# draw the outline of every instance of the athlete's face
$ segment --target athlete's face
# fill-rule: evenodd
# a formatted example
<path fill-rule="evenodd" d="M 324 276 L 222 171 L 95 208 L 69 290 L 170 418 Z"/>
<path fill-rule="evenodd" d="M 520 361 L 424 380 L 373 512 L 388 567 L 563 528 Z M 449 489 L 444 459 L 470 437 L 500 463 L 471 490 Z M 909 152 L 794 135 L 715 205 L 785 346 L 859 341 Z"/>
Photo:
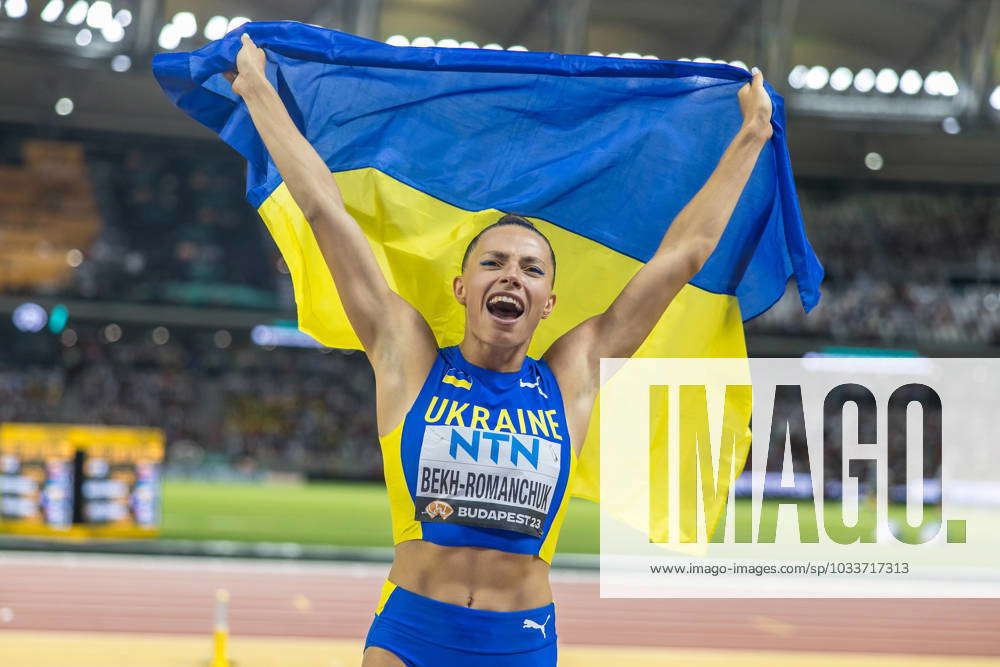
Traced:
<path fill-rule="evenodd" d="M 491 229 L 479 239 L 469 256 L 462 275 L 454 279 L 453 286 L 456 298 L 466 309 L 466 326 L 486 343 L 504 346 L 518 345 L 530 339 L 540 320 L 549 316 L 557 300 L 552 291 L 553 272 L 552 259 L 548 246 L 540 235 L 526 228 L 510 225 Z"/>

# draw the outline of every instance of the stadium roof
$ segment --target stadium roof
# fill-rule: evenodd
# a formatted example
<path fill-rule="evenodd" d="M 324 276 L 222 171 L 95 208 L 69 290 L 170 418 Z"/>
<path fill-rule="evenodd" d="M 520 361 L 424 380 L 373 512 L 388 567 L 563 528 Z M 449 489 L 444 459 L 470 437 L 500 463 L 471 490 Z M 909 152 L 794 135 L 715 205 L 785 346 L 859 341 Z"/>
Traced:
<path fill-rule="evenodd" d="M 281 2 L 218 0 L 5 0 L 0 19 L 0 121 L 205 138 L 210 134 L 169 105 L 148 72 L 151 53 L 172 48 L 189 51 L 242 20 L 298 20 L 403 44 L 422 36 L 421 44 L 448 40 L 563 52 L 655 56 L 666 59 L 707 58 L 759 65 L 788 100 L 793 160 L 799 175 L 1000 183 L 1000 48 L 1000 0 L 837 0 L 502 0 L 285 0 Z M 865 157 L 879 152 L 883 167 L 873 170 L 874 161 Z"/>

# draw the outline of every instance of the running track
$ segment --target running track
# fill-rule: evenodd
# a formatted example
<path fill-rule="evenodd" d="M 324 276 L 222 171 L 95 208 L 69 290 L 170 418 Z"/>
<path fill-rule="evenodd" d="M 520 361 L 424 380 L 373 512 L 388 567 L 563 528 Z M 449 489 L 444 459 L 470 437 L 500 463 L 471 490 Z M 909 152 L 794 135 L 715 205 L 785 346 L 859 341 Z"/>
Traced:
<path fill-rule="evenodd" d="M 220 587 L 231 593 L 230 630 L 235 635 L 362 639 L 366 631 L 386 567 L 378 565 L 52 554 L 29 555 L 0 552 L 0 629 L 203 635 L 210 631 L 214 593 Z M 688 648 L 986 656 L 1000 656 L 1000 599 L 897 599 L 632 600 L 600 599 L 595 574 L 553 573 L 560 643 Z"/>

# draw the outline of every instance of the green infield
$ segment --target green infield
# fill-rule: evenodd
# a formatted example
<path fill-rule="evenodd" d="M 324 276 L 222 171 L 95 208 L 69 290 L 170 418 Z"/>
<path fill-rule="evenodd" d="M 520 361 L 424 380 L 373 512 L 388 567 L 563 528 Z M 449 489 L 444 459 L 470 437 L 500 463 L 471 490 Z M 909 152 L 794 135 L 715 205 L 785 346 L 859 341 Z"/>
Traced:
<path fill-rule="evenodd" d="M 384 486 L 378 483 L 346 482 L 302 484 L 252 484 L 167 481 L 163 488 L 164 498 L 162 539 L 177 539 L 289 542 L 346 546 L 392 546 L 388 502 Z M 595 503 L 578 499 L 572 499 L 559 542 L 559 551 L 567 553 L 597 553 L 599 548 L 599 512 Z M 749 501 L 740 500 L 736 515 L 738 529 L 749 535 L 746 506 Z M 799 512 L 800 531 L 808 542 L 817 532 L 804 518 L 809 512 Z M 892 505 L 889 515 L 899 522 L 905 518 L 905 507 Z M 841 512 L 840 504 L 831 502 L 825 505 L 825 515 L 833 516 Z M 764 512 L 777 512 L 778 503 L 771 501 L 765 504 Z M 862 511 L 862 523 L 872 525 L 870 512 Z M 929 509 L 931 521 L 938 513 L 935 509 Z M 907 529 L 907 535 L 914 536 L 915 530 Z M 825 530 L 821 522 L 817 529 Z M 761 535 L 752 538 L 759 542 Z"/>

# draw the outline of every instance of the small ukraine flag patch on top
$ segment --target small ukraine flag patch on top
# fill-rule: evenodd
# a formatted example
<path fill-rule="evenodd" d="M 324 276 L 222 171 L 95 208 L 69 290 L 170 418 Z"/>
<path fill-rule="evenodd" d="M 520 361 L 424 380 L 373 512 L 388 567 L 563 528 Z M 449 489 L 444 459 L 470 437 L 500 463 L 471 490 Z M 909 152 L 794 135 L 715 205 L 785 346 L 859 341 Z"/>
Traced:
<path fill-rule="evenodd" d="M 467 389 L 471 389 L 472 384 L 470 379 L 457 377 L 455 373 L 449 370 L 442 379 L 442 383 L 450 384 L 456 387 Z"/>

